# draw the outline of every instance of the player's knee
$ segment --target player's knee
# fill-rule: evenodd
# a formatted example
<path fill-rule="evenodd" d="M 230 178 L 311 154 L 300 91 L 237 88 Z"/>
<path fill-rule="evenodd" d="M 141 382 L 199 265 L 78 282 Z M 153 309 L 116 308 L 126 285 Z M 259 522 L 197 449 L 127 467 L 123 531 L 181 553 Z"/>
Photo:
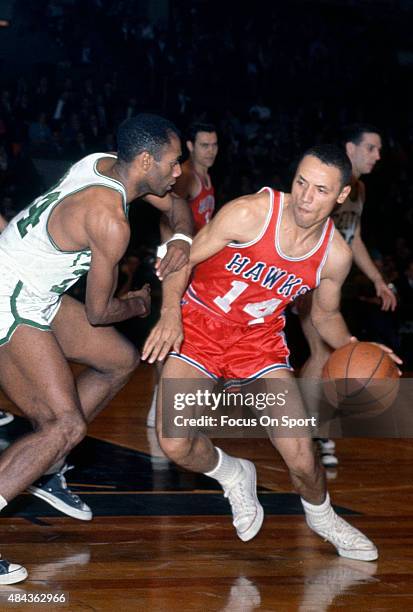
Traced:
<path fill-rule="evenodd" d="M 179 439 L 166 438 L 159 435 L 159 441 L 161 448 L 168 458 L 177 463 L 183 462 L 190 452 L 191 448 L 191 442 L 185 438 Z"/>
<path fill-rule="evenodd" d="M 315 459 L 312 454 L 304 457 L 295 458 L 288 467 L 291 475 L 292 476 L 301 481 L 305 481 L 313 478 L 316 470 Z"/>
<path fill-rule="evenodd" d="M 67 453 L 85 437 L 87 430 L 87 425 L 83 416 L 77 411 L 73 410 L 68 412 L 63 415 L 58 415 L 40 424 L 37 429 L 46 430 L 48 439 L 55 440 L 63 454 Z"/>
<path fill-rule="evenodd" d="M 299 479 L 306 479 L 314 474 L 316 467 L 316 459 L 312 443 L 309 439 L 305 444 L 299 446 L 295 452 L 290 453 L 286 459 L 287 466 L 292 476 L 294 476 Z"/>
<path fill-rule="evenodd" d="M 140 362 L 140 355 L 138 350 L 134 346 L 130 344 L 122 351 L 122 355 L 114 364 L 114 368 L 117 376 L 121 377 L 120 378 L 128 380 L 134 372 L 138 366 Z"/>
<path fill-rule="evenodd" d="M 73 447 L 80 443 L 86 435 L 87 431 L 87 424 L 83 416 L 79 415 L 75 421 L 75 423 L 70 423 L 71 431 L 69 438 L 69 444 Z"/>

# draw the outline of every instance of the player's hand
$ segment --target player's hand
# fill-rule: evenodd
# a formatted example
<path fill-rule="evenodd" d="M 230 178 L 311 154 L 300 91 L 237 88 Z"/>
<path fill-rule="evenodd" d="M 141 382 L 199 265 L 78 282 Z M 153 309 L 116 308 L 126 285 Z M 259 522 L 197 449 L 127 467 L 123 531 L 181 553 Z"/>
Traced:
<path fill-rule="evenodd" d="M 379 279 L 374 283 L 377 297 L 381 299 L 382 304 L 381 308 L 384 312 L 389 310 L 394 311 L 397 305 L 397 300 L 395 295 L 391 288 L 381 279 Z"/>
<path fill-rule="evenodd" d="M 149 284 L 145 284 L 140 290 L 130 291 L 120 297 L 119 299 L 126 300 L 136 300 L 136 305 L 135 307 L 136 311 L 135 316 L 141 317 L 145 317 L 149 315 L 151 308 L 151 290 Z"/>
<path fill-rule="evenodd" d="M 166 357 L 172 347 L 175 352 L 179 352 L 180 347 L 183 340 L 183 330 L 180 309 L 169 310 L 163 314 L 158 322 L 152 330 L 144 345 L 142 353 L 142 359 L 152 363 L 156 360 L 161 361 Z"/>
<path fill-rule="evenodd" d="M 393 350 L 385 345 L 375 342 L 370 343 L 373 344 L 377 346 L 383 350 L 396 364 L 401 365 L 403 362 L 401 358 L 397 355 L 395 354 Z M 402 372 L 398 369 L 399 376 L 401 376 Z"/>
<path fill-rule="evenodd" d="M 160 280 L 162 280 L 169 274 L 173 272 L 178 271 L 185 265 L 188 263 L 190 254 L 191 245 L 184 240 L 171 240 L 167 245 L 167 253 L 162 259 L 158 259 L 155 265 L 156 273 Z"/>

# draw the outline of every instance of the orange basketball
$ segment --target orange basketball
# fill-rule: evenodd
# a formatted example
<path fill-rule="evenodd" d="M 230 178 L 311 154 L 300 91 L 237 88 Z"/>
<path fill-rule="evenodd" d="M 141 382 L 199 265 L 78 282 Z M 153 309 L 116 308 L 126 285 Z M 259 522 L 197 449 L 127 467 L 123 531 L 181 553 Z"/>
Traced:
<path fill-rule="evenodd" d="M 347 414 L 353 416 L 371 417 L 380 414 L 392 405 L 397 395 L 399 387 L 399 377 L 397 365 L 393 361 L 380 347 L 368 342 L 352 342 L 333 352 L 325 364 L 322 375 L 324 384 L 324 393 L 330 404 L 341 409 Z"/>

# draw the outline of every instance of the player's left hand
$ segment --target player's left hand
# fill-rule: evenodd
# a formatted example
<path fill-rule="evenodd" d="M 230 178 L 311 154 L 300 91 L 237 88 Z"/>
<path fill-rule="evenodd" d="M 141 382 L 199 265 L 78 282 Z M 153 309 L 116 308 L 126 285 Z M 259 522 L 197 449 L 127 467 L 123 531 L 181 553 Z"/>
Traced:
<path fill-rule="evenodd" d="M 155 266 L 157 276 L 162 280 L 169 274 L 173 272 L 178 271 L 185 265 L 188 263 L 190 254 L 190 245 L 187 241 L 176 239 L 178 240 L 171 240 L 167 245 L 167 254 L 161 259 L 157 259 Z"/>
<path fill-rule="evenodd" d="M 397 300 L 395 295 L 391 288 L 381 279 L 379 279 L 374 283 L 377 297 L 381 299 L 382 304 L 381 308 L 384 312 L 389 310 L 394 311 L 397 305 Z"/>
<path fill-rule="evenodd" d="M 373 344 L 377 346 L 383 350 L 396 364 L 401 365 L 402 365 L 403 361 L 402 360 L 399 356 L 395 354 L 393 350 L 385 345 L 375 342 L 371 342 L 371 344 Z M 399 370 L 398 369 L 398 371 L 400 377 L 403 373 Z"/>

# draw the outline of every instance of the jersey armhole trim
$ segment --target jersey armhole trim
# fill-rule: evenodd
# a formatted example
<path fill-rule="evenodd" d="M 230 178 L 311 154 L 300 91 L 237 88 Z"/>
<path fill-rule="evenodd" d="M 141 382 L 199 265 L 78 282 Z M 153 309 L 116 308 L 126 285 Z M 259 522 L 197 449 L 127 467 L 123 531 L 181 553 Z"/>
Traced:
<path fill-rule="evenodd" d="M 251 246 L 255 244 L 261 240 L 265 234 L 267 230 L 271 220 L 274 208 L 274 190 L 269 187 L 264 187 L 256 193 L 260 193 L 265 190 L 269 192 L 270 198 L 270 204 L 264 224 L 258 236 L 252 240 L 246 243 L 238 243 L 230 242 L 227 246 L 231 248 L 245 248 Z M 284 193 L 280 192 L 280 197 L 283 197 Z"/>
<path fill-rule="evenodd" d="M 93 170 L 95 174 L 104 179 L 112 182 L 118 185 L 121 188 L 116 190 L 121 192 L 124 212 L 127 218 L 128 215 L 128 205 L 126 201 L 126 193 L 124 185 L 119 181 L 100 173 L 97 167 L 98 162 L 103 158 L 108 156 L 117 160 L 117 156 L 113 155 L 106 155 L 106 154 L 96 159 L 93 165 Z M 113 186 L 107 185 L 103 185 L 115 189 Z"/>
<path fill-rule="evenodd" d="M 327 259 L 331 247 L 332 241 L 336 230 L 333 220 L 331 224 L 330 234 L 324 255 L 322 260 L 317 270 L 316 279 L 316 287 L 318 287 L 320 283 L 321 279 L 321 274 Z"/>
<path fill-rule="evenodd" d="M 99 183 L 94 184 L 92 183 L 84 186 L 74 191 L 67 194 L 61 199 L 54 203 L 49 213 L 48 218 L 46 222 L 46 232 L 51 245 L 58 252 L 64 254 L 89 253 L 91 252 L 90 248 L 83 249 L 79 250 L 64 250 L 59 247 L 55 242 L 52 237 L 49 231 L 49 223 L 51 215 L 56 207 L 68 197 L 80 192 L 91 187 L 103 187 L 119 192 L 123 199 L 123 195 L 116 187 L 108 185 L 103 185 Z"/>

